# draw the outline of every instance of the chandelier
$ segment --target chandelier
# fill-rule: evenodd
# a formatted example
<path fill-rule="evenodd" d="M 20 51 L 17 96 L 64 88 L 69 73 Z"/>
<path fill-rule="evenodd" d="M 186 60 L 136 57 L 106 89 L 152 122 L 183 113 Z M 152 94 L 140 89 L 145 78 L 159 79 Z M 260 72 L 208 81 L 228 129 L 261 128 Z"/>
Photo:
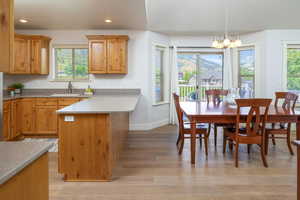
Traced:
<path fill-rule="evenodd" d="M 240 39 L 238 35 L 234 37 L 232 36 L 230 37 L 228 33 L 228 29 L 229 13 L 228 3 L 227 0 L 224 0 L 225 14 L 225 26 L 224 37 L 221 38 L 223 39 L 218 39 L 216 36 L 212 43 L 212 47 L 215 48 L 221 49 L 228 48 L 234 48 L 239 47 L 242 45 L 242 41 Z"/>

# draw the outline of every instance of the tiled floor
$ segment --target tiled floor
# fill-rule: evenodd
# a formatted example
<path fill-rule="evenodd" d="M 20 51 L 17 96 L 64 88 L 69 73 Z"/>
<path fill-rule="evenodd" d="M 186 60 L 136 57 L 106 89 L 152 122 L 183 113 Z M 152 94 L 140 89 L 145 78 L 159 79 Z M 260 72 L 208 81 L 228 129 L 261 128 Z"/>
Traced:
<path fill-rule="evenodd" d="M 260 159 L 258 147 L 254 147 L 250 155 L 248 155 L 246 146 L 241 146 L 240 151 L 240 168 L 235 168 L 232 153 L 227 152 L 224 156 L 222 152 L 222 134 L 220 129 L 219 139 L 217 149 L 214 148 L 213 142 L 213 138 L 210 139 L 209 150 L 209 157 L 205 158 L 203 150 L 197 144 L 197 160 L 195 166 L 191 166 L 190 161 L 189 145 L 187 141 L 182 157 L 178 155 L 175 143 L 177 134 L 176 127 L 170 126 L 166 126 L 161 128 L 149 131 L 141 132 L 132 132 L 129 136 L 127 144 L 117 168 L 115 172 L 116 176 L 114 181 L 104 183 L 62 182 L 62 175 L 57 173 L 57 153 L 50 153 L 50 200 L 172 200 L 266 200 L 296 200 L 296 156 L 290 156 L 288 150 L 284 141 L 277 141 L 276 147 L 271 146 L 268 158 L 269 168 L 264 168 Z"/>

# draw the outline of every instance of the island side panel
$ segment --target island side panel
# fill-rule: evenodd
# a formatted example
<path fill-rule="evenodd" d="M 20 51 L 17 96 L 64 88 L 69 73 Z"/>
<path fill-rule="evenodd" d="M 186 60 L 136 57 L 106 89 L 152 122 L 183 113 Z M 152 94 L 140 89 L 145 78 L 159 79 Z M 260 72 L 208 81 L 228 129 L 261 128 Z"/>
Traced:
<path fill-rule="evenodd" d="M 65 174 L 65 181 L 110 181 L 112 176 L 112 158 L 111 141 L 112 136 L 110 132 L 110 118 L 109 114 L 61 114 L 59 117 L 59 135 L 60 145 L 59 152 L 61 165 L 60 170 Z M 73 116 L 75 121 L 65 121 L 65 116 Z"/>
<path fill-rule="evenodd" d="M 48 157 L 48 153 L 46 153 L 29 165 L 6 182 L 0 186 L 0 199 L 7 200 L 49 200 L 49 180 Z"/>
<path fill-rule="evenodd" d="M 110 116 L 111 123 L 109 123 L 113 126 L 111 128 L 112 138 L 113 162 L 113 166 L 114 168 L 117 164 L 118 159 L 119 160 L 121 152 L 123 151 L 127 138 L 129 130 L 129 113 L 127 112 L 123 112 L 121 113 L 111 113 Z"/>

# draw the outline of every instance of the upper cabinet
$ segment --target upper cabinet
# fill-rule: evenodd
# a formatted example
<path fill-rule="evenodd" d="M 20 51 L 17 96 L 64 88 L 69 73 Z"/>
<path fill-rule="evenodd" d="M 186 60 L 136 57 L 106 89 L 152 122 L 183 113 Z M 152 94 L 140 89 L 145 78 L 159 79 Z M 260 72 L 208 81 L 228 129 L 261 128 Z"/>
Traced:
<path fill-rule="evenodd" d="M 45 36 L 31 35 L 25 35 L 15 34 L 14 43 L 14 62 L 10 69 L 10 73 L 15 74 L 49 74 L 49 44 L 51 39 Z"/>
<path fill-rule="evenodd" d="M 14 14 L 13 16 L 14 8 L 14 1 L 12 0 L 1 0 L 0 3 L 0 47 L 1 45 L 0 52 L 0 72 L 9 72 L 10 70 L 10 66 L 12 65 L 13 61 L 13 50 L 14 30 Z"/>
<path fill-rule="evenodd" d="M 87 37 L 89 41 L 89 73 L 96 74 L 127 74 L 127 48 L 129 37 L 125 35 L 116 35 L 112 36 L 108 35 L 89 35 Z"/>

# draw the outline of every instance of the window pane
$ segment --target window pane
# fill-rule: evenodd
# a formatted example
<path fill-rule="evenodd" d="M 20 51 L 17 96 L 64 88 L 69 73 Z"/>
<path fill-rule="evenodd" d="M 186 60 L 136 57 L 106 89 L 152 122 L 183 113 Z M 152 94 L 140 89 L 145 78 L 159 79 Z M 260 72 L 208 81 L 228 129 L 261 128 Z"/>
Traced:
<path fill-rule="evenodd" d="M 242 88 L 249 88 L 253 91 L 254 91 L 255 85 L 254 86 L 255 68 L 255 50 L 253 49 L 247 49 L 243 50 L 239 50 L 239 87 Z"/>
<path fill-rule="evenodd" d="M 177 63 L 178 67 L 178 81 L 179 89 L 181 100 L 192 100 L 199 99 L 205 101 L 205 90 L 210 89 L 215 89 L 222 88 L 223 76 L 223 54 L 215 53 L 196 52 L 194 53 L 178 53 L 178 59 Z"/>
<path fill-rule="evenodd" d="M 88 79 L 88 49 L 75 49 L 74 52 L 74 70 L 75 70 L 74 74 L 74 78 L 77 80 L 84 80 Z"/>
<path fill-rule="evenodd" d="M 55 48 L 56 62 L 56 78 L 64 80 L 65 79 L 72 79 L 73 77 L 72 58 L 72 49 Z"/>
<path fill-rule="evenodd" d="M 200 61 L 199 59 L 200 68 L 199 72 L 200 76 L 200 85 L 206 89 L 214 88 L 222 88 L 223 67 L 223 55 L 221 54 L 202 54 L 204 55 L 200 55 Z"/>
<path fill-rule="evenodd" d="M 187 99 L 191 97 L 195 96 L 196 87 L 197 83 L 197 75 L 196 77 L 197 71 L 197 64 L 196 66 L 197 60 L 197 56 L 196 54 L 186 53 L 179 53 L 177 57 L 178 58 L 177 62 L 178 70 L 178 77 L 179 95 L 183 101 L 184 100 Z"/>
<path fill-rule="evenodd" d="M 155 54 L 155 100 L 156 102 L 160 102 L 164 101 L 163 92 L 164 91 L 163 84 L 164 80 L 163 79 L 163 75 L 164 51 L 163 49 L 156 49 Z"/>
<path fill-rule="evenodd" d="M 300 49 L 288 49 L 288 59 L 287 63 L 288 67 L 287 72 L 288 79 L 287 83 L 287 87 L 289 91 L 299 92 L 300 88 Z"/>

